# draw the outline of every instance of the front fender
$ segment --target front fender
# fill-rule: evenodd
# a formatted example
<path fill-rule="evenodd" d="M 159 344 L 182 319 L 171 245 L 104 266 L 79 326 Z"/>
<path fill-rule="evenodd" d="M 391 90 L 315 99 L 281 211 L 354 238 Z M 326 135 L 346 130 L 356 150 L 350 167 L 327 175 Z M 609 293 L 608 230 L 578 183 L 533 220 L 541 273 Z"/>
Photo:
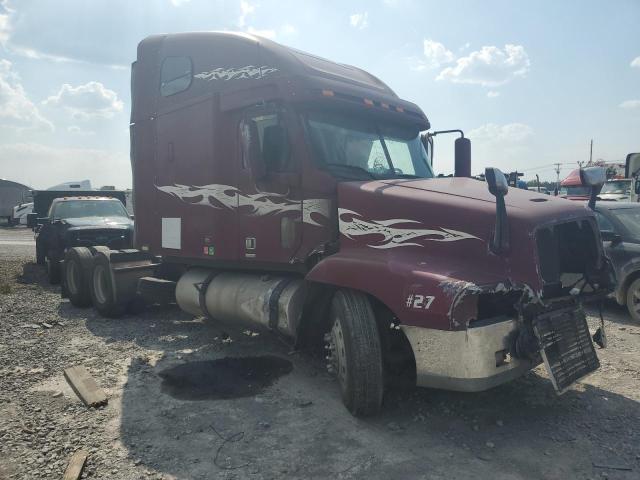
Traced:
<path fill-rule="evenodd" d="M 484 273 L 465 271 L 464 279 L 451 262 L 441 262 L 436 259 L 426 259 L 422 257 L 420 261 L 410 256 L 400 254 L 396 256 L 379 256 L 358 252 L 351 250 L 348 255 L 337 253 L 322 260 L 307 274 L 306 280 L 362 291 L 374 297 L 388 307 L 403 325 L 443 330 L 453 330 L 466 328 L 465 322 L 456 322 L 452 315 L 453 306 L 458 304 L 464 297 L 466 292 L 483 290 L 478 285 L 498 284 L 501 280 Z"/>
<path fill-rule="evenodd" d="M 629 286 L 640 270 L 640 255 L 629 260 L 618 269 L 617 274 L 617 283 L 615 292 L 616 300 L 620 305 L 624 305 L 626 302 L 626 293 Z"/>

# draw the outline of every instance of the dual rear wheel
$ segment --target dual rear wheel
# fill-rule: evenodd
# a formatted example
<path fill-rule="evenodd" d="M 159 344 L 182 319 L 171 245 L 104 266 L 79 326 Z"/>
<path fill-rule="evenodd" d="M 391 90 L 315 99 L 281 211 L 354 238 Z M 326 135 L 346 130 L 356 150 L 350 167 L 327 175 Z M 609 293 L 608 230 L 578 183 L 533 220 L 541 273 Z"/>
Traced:
<path fill-rule="evenodd" d="M 64 289 L 72 304 L 79 307 L 87 307 L 93 305 L 103 317 L 120 317 L 125 311 L 126 305 L 117 301 L 115 282 L 111 272 L 108 250 L 100 247 L 94 247 L 95 256 L 89 248 L 83 247 L 76 247 L 68 250 L 65 257 Z"/>

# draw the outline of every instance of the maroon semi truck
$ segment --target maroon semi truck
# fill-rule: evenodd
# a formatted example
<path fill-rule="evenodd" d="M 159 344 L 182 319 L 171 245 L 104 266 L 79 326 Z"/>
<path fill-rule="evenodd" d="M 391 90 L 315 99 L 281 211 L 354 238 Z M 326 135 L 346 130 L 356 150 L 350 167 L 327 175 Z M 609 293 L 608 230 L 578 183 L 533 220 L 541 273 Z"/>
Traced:
<path fill-rule="evenodd" d="M 330 370 L 337 376 L 345 405 L 356 416 L 378 412 L 389 377 L 403 372 L 412 374 L 417 385 L 464 391 L 481 391 L 515 378 L 544 361 L 558 392 L 599 366 L 581 303 L 601 298 L 610 291 L 611 276 L 592 212 L 579 204 L 509 187 L 498 169 L 487 169 L 487 182 L 470 178 L 469 141 L 461 138 L 456 147 L 456 176 L 437 178 L 432 167 L 433 142 L 428 119 L 419 107 L 398 97 L 387 85 L 361 69 L 332 62 L 252 35 L 233 33 L 187 33 L 151 36 L 140 42 L 132 73 L 131 158 L 135 207 L 135 250 L 71 249 L 65 261 L 68 274 L 83 276 L 65 284 L 72 301 L 89 297 L 102 315 L 117 316 L 137 297 L 175 299 L 182 310 L 221 321 L 269 330 L 297 344 L 324 341 Z"/>

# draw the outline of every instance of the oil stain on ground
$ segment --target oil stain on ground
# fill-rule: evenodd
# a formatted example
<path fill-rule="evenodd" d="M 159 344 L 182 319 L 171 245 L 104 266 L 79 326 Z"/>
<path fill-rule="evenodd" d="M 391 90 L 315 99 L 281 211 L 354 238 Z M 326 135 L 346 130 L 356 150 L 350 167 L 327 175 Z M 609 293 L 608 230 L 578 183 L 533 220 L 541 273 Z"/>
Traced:
<path fill-rule="evenodd" d="M 251 357 L 230 357 L 209 361 L 190 362 L 166 369 L 158 374 L 163 379 L 161 387 L 162 391 L 180 400 L 201 400 L 237 398 L 251 396 L 260 393 L 282 376 L 291 372 L 293 367 L 291 362 L 280 357 L 267 355 Z"/>

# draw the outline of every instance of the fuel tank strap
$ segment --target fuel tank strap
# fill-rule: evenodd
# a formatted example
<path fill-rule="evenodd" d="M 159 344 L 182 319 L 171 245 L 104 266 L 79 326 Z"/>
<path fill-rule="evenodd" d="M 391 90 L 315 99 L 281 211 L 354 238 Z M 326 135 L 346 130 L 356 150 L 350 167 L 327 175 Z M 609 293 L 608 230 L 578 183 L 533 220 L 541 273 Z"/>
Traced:
<path fill-rule="evenodd" d="M 269 328 L 276 331 L 278 323 L 278 303 L 281 295 L 285 288 L 293 281 L 293 277 L 288 277 L 290 278 L 285 278 L 280 281 L 273 290 L 269 298 Z"/>
<path fill-rule="evenodd" d="M 198 291 L 198 299 L 199 305 L 201 310 L 207 318 L 211 319 L 212 317 L 209 312 L 206 305 L 206 293 L 210 284 L 219 272 L 214 271 L 209 274 L 203 282 L 195 285 L 195 286 Z"/>

